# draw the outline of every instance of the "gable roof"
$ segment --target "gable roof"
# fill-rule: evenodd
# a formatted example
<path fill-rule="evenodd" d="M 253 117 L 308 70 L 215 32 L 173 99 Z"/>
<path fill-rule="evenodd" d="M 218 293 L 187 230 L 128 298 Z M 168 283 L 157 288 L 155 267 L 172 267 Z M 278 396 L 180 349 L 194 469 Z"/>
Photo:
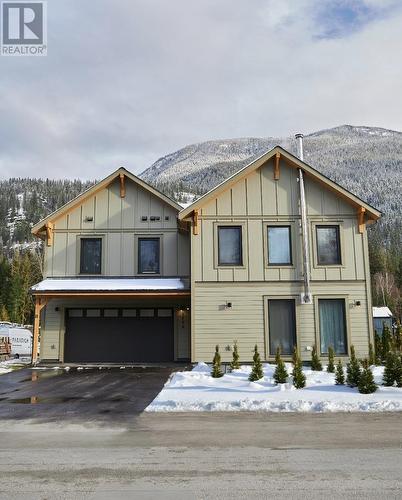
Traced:
<path fill-rule="evenodd" d="M 167 196 L 162 193 L 123 167 L 120 167 L 114 172 L 85 191 L 34 225 L 31 231 L 33 234 L 39 236 L 39 233 L 45 230 L 46 224 L 53 221 L 83 202 L 86 199 L 92 196 L 102 189 L 110 185 L 115 179 L 120 177 L 121 174 L 128 178 L 169 205 L 178 212 L 183 208 L 180 205 Z"/>
<path fill-rule="evenodd" d="M 316 181 L 322 184 L 349 203 L 353 205 L 357 208 L 362 207 L 366 209 L 368 221 L 375 221 L 381 217 L 382 213 L 324 175 L 280 146 L 276 146 L 250 163 L 202 196 L 193 203 L 181 211 L 179 215 L 180 220 L 186 219 L 195 210 L 200 208 L 222 192 L 226 190 L 251 173 L 259 168 L 278 153 L 280 153 L 280 158 L 285 160 L 288 165 L 294 168 L 300 168 L 312 178 Z"/>

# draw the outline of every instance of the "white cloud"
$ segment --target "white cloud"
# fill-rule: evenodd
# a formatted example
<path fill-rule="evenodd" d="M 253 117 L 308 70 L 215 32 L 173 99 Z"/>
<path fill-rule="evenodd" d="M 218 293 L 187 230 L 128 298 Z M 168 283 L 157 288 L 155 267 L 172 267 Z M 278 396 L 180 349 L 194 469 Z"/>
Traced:
<path fill-rule="evenodd" d="M 400 113 L 402 98 L 400 87 L 402 69 L 398 62 L 402 46 L 400 28 L 402 17 L 400 10 L 362 26 L 358 32 L 336 39 L 317 39 L 320 29 L 314 16 L 314 1 L 238 0 L 203 1 L 171 0 L 77 2 L 64 0 L 49 4 L 49 48 L 47 58 L 0 58 L 0 177 L 17 176 L 35 176 L 99 178 L 121 164 L 138 173 L 159 157 L 187 144 L 208 139 L 242 136 L 275 136 L 292 134 L 296 131 L 308 132 L 345 123 L 360 124 L 402 129 Z M 366 4 L 376 8 L 374 0 L 365 0 Z M 391 0 L 385 0 L 390 8 L 395 6 Z"/>

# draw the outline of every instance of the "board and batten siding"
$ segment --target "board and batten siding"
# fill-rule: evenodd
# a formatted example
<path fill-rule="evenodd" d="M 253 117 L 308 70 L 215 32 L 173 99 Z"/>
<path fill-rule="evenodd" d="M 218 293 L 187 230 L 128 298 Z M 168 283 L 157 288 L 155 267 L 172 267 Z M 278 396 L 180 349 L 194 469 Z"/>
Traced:
<path fill-rule="evenodd" d="M 191 234 L 192 304 L 192 361 L 207 361 L 212 359 L 216 343 L 220 345 L 223 361 L 231 360 L 230 348 L 237 339 L 241 360 L 251 361 L 253 348 L 256 343 L 264 359 L 269 359 L 267 332 L 267 314 L 265 305 L 267 298 L 294 297 L 296 302 L 297 337 L 303 360 L 311 359 L 309 348 L 320 339 L 316 312 L 318 297 L 344 298 L 346 303 L 348 343 L 355 345 L 358 356 L 366 356 L 372 335 L 367 234 L 358 232 L 356 209 L 305 172 L 305 186 L 310 250 L 311 288 L 314 304 L 301 306 L 300 296 L 303 291 L 302 243 L 298 175 L 297 169 L 293 168 L 281 160 L 279 180 L 274 180 L 273 158 L 201 206 L 198 214 L 199 234 Z M 234 267 L 218 267 L 217 262 L 217 225 L 233 224 L 242 226 L 243 244 L 243 266 Z M 267 249 L 267 225 L 282 225 L 291 225 L 292 249 L 292 266 L 268 266 Z M 339 225 L 342 263 L 334 266 L 318 266 L 315 230 L 316 224 Z M 225 308 L 226 302 L 232 302 L 233 308 Z M 362 305 L 354 307 L 355 301 L 359 301 Z"/>
<path fill-rule="evenodd" d="M 145 236 L 159 236 L 161 240 L 161 276 L 189 276 L 189 235 L 178 230 L 177 221 L 177 211 L 169 205 L 131 180 L 126 179 L 126 195 L 121 199 L 119 180 L 117 179 L 107 187 L 99 191 L 54 221 L 53 243 L 51 247 L 45 246 L 44 273 L 45 277 L 54 277 L 75 276 L 79 274 L 79 252 L 80 236 L 103 237 L 102 250 L 103 255 L 102 276 L 131 276 L 137 273 L 136 237 Z M 151 216 L 158 216 L 160 221 L 150 221 Z M 147 221 L 141 221 L 142 216 L 147 216 Z"/>

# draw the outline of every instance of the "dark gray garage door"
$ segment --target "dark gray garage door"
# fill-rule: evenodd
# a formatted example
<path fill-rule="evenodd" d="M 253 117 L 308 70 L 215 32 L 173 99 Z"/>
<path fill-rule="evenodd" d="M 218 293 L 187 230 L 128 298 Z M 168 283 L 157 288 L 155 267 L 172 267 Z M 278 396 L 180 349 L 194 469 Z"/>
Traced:
<path fill-rule="evenodd" d="M 72 363 L 89 362 L 99 363 L 156 362 L 174 361 L 173 346 L 174 342 L 173 315 L 172 309 L 92 309 L 69 309 L 66 313 L 66 327 L 64 361 Z"/>

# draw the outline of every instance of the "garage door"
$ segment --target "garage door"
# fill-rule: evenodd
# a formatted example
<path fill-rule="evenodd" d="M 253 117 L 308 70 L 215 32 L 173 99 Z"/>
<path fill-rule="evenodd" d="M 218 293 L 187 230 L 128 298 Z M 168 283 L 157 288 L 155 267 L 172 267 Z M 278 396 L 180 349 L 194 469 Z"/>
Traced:
<path fill-rule="evenodd" d="M 159 309 L 147 308 L 145 309 L 69 309 L 66 313 L 66 324 L 64 362 L 124 363 L 131 362 L 160 362 L 173 361 L 174 356 L 173 349 L 174 342 L 173 323 L 173 309 Z"/>

